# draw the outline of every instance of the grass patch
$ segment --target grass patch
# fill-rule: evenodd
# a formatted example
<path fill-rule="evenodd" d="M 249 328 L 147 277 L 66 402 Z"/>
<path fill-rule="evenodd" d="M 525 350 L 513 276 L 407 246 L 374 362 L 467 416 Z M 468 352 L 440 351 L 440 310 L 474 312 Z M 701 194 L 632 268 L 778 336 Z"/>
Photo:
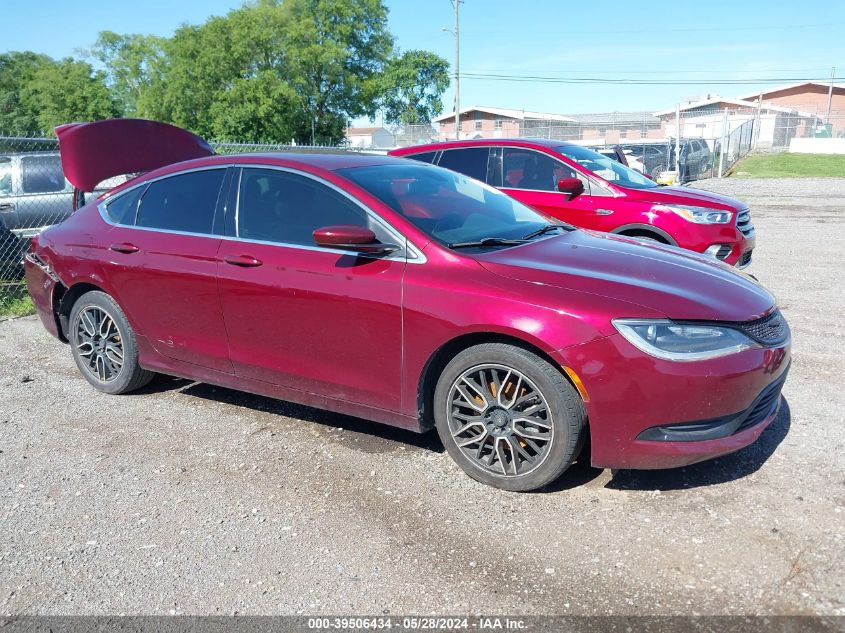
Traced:
<path fill-rule="evenodd" d="M 800 154 L 784 152 L 776 154 L 761 154 L 748 156 L 739 161 L 732 170 L 732 176 L 738 178 L 789 178 L 812 177 L 845 177 L 845 155 L 815 154 Z"/>
<path fill-rule="evenodd" d="M 17 317 L 29 315 L 35 312 L 34 306 L 26 290 L 25 284 L 15 283 L 10 284 L 0 284 L 0 318 L 5 317 Z"/>

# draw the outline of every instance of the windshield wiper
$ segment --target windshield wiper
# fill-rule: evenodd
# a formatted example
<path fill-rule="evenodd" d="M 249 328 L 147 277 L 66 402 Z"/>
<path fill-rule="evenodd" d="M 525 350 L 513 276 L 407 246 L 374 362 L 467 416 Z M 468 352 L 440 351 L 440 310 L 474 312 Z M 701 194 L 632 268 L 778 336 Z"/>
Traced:
<path fill-rule="evenodd" d="M 447 244 L 448 247 L 453 249 L 460 248 L 498 246 L 511 246 L 525 243 L 526 240 L 522 239 L 511 239 L 496 237 L 486 237 L 478 240 L 451 243 Z"/>
<path fill-rule="evenodd" d="M 557 229 L 564 230 L 572 230 L 568 225 L 560 224 L 548 224 L 536 230 L 531 232 L 523 237 L 522 240 L 528 240 L 540 236 Z"/>

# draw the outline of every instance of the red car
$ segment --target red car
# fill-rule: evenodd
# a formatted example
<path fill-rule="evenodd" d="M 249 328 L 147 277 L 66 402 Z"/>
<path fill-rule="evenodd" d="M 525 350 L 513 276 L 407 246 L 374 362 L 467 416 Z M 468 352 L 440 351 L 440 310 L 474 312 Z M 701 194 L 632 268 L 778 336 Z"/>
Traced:
<path fill-rule="evenodd" d="M 473 478 L 504 489 L 523 491 L 547 485 L 571 465 L 589 436 L 592 464 L 601 467 L 646 469 L 676 467 L 735 451 L 755 441 L 776 415 L 790 360 L 790 332 L 771 295 L 752 279 L 714 259 L 621 236 L 559 226 L 495 189 L 456 172 L 399 158 L 356 154 L 259 154 L 216 157 L 202 140 L 175 127 L 144 121 L 121 120 L 68 126 L 58 129 L 65 175 L 83 191 L 116 172 L 151 170 L 90 203 L 34 239 L 25 264 L 28 287 L 45 328 L 67 343 L 81 373 L 95 388 L 114 395 L 140 388 L 157 372 L 271 396 L 423 432 L 435 426 L 449 455 Z"/>
<path fill-rule="evenodd" d="M 418 160 L 448 168 L 486 182 L 547 216 L 581 227 L 665 243 L 712 256 L 729 264 L 744 268 L 750 264 L 755 241 L 755 233 L 747 205 L 730 197 L 685 187 L 661 187 L 647 177 L 611 158 L 579 145 L 562 141 L 538 139 L 482 139 L 421 145 L 393 150 L 389 154 Z"/>

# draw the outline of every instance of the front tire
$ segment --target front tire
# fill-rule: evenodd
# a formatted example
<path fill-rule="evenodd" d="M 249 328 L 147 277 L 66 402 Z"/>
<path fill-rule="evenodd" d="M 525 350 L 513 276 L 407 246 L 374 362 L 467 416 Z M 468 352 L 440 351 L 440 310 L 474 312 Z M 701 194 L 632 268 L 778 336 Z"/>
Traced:
<path fill-rule="evenodd" d="M 123 394 L 143 387 L 154 377 L 154 373 L 143 369 L 139 365 L 135 335 L 122 310 L 110 296 L 100 291 L 91 291 L 78 298 L 70 312 L 68 337 L 73 357 L 78 368 L 87 381 L 100 391 L 111 394 Z"/>
<path fill-rule="evenodd" d="M 586 433 L 586 414 L 580 397 L 558 368 L 528 350 L 502 343 L 489 343 L 472 347 L 458 354 L 444 369 L 438 381 L 434 396 L 434 414 L 437 431 L 449 455 L 472 478 L 497 488 L 512 491 L 530 491 L 546 485 L 558 478 L 574 461 L 583 444 Z"/>

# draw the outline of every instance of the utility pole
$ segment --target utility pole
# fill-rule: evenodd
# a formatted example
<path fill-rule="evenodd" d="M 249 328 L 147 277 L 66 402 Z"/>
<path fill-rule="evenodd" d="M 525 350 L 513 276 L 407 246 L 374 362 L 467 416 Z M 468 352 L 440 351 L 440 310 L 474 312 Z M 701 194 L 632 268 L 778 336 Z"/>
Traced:
<path fill-rule="evenodd" d="M 827 124 L 830 124 L 830 118 L 832 99 L 833 88 L 834 84 L 835 72 L 835 67 L 832 67 L 831 73 L 831 77 L 828 94 L 827 112 L 826 121 Z"/>
<path fill-rule="evenodd" d="M 459 6 L 462 0 L 452 0 L 454 8 L 454 26 L 455 48 L 455 114 L 456 140 L 460 140 L 460 53 Z"/>

